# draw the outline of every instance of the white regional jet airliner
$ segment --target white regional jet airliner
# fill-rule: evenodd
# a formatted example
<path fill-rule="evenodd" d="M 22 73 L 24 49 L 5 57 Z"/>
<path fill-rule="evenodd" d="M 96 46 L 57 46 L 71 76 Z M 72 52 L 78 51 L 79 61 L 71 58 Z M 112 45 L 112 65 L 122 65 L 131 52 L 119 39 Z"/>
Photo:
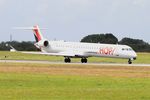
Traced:
<path fill-rule="evenodd" d="M 90 57 L 94 56 L 99 57 L 104 57 L 119 58 L 123 58 L 128 59 L 128 63 L 131 64 L 132 64 L 132 61 L 136 59 L 137 56 L 134 50 L 130 47 L 126 45 L 119 45 L 109 44 L 91 43 L 82 43 L 74 42 L 56 41 L 50 41 L 44 38 L 42 35 L 38 26 L 33 26 L 33 27 L 29 29 L 32 29 L 34 31 L 34 35 L 36 40 L 35 46 L 41 50 L 41 52 L 25 52 L 23 53 L 38 54 L 48 55 L 59 56 L 63 56 L 65 57 L 64 62 L 69 63 L 71 62 L 71 58 L 81 58 L 81 62 L 83 63 L 87 63 L 87 58 Z"/>

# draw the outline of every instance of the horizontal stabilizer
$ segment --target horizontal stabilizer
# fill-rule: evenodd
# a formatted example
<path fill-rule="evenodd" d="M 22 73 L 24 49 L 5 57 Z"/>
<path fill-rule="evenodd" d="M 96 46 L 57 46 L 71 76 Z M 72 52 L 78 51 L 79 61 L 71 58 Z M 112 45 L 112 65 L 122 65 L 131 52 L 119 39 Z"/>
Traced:
<path fill-rule="evenodd" d="M 38 28 L 30 27 L 14 27 L 11 29 L 22 30 L 33 30 Z M 47 30 L 47 28 L 40 28 L 40 30 Z"/>
<path fill-rule="evenodd" d="M 40 30 L 41 30 L 41 27 L 40 29 L 38 25 L 36 25 L 32 27 L 14 27 L 13 29 L 26 30 L 32 30 L 34 32 L 34 36 L 37 43 L 38 42 L 44 39 L 44 38 Z M 42 29 L 46 29 L 47 28 L 42 28 Z"/>

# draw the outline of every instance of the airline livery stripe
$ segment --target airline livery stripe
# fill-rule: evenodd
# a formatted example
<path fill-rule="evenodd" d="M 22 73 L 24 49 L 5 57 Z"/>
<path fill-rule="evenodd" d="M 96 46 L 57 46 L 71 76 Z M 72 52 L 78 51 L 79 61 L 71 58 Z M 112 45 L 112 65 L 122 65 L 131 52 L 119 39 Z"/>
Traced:
<path fill-rule="evenodd" d="M 35 26 L 35 27 L 34 31 L 36 36 L 39 42 L 41 40 L 41 36 L 39 32 L 38 27 Z"/>

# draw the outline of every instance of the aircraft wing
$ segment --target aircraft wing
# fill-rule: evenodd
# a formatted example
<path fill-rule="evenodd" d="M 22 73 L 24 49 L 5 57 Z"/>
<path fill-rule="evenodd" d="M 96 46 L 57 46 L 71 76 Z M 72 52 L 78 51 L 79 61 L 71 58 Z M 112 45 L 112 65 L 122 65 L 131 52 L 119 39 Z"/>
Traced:
<path fill-rule="evenodd" d="M 75 52 L 77 53 L 73 52 L 63 52 L 55 53 L 51 53 L 37 52 L 23 52 L 21 53 L 31 54 L 35 54 L 44 55 L 57 56 L 62 56 L 75 57 L 86 57 L 83 52 L 77 52 L 79 53 Z"/>
<path fill-rule="evenodd" d="M 36 54 L 45 55 L 58 56 L 76 56 L 72 53 L 61 52 L 59 53 L 50 53 L 38 52 L 23 52 L 21 53 L 32 54 Z"/>

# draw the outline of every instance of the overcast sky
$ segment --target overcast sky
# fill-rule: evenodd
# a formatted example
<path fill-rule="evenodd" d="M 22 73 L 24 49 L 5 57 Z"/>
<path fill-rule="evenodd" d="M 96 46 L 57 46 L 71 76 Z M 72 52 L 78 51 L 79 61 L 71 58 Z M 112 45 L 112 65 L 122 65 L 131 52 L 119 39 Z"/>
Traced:
<path fill-rule="evenodd" d="M 87 35 L 97 33 L 113 33 L 120 41 L 123 37 L 127 37 L 141 39 L 145 41 L 150 43 L 150 0 L 0 0 L 0 41 L 8 41 L 11 33 L 13 36 L 13 40 L 22 41 L 33 41 L 34 37 L 33 36 L 32 31 L 18 30 L 13 30 L 12 27 L 30 27 L 34 25 L 38 25 L 43 28 L 48 28 L 48 30 L 42 30 L 43 35 L 47 38 L 51 40 L 55 39 L 59 40 L 74 41 L 80 41 L 81 38 Z"/>

